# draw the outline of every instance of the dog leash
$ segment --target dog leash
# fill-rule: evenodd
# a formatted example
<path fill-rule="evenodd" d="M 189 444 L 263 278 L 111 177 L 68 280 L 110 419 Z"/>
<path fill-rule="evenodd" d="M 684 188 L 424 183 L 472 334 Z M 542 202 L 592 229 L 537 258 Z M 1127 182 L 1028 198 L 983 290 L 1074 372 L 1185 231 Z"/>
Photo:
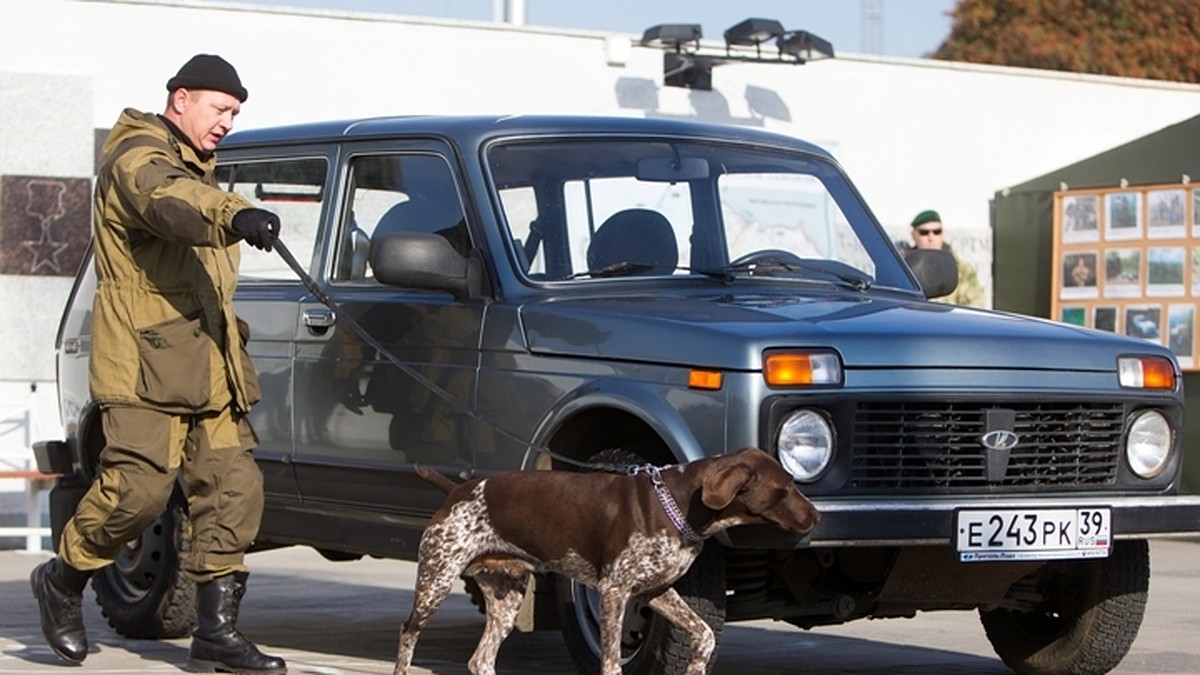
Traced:
<path fill-rule="evenodd" d="M 333 311 L 335 321 L 343 322 L 390 363 L 435 395 L 501 435 L 516 442 L 529 450 L 577 467 L 612 473 L 633 474 L 632 467 L 579 461 L 530 442 L 504 427 L 451 394 L 394 355 L 347 313 L 343 312 L 338 304 L 326 294 L 299 263 L 280 238 L 274 241 L 274 249 L 300 280 L 306 289 L 322 304 Z"/>
<path fill-rule="evenodd" d="M 577 467 L 634 477 L 642 473 L 647 474 L 662 508 L 677 531 L 687 542 L 698 543 L 705 540 L 686 520 L 677 502 L 663 483 L 660 468 L 652 464 L 625 466 L 579 461 L 530 442 L 507 429 L 457 398 L 395 356 L 348 314 L 342 312 L 336 302 L 325 293 L 302 267 L 280 239 L 276 239 L 274 246 L 279 255 L 298 277 L 307 290 L 320 302 L 333 312 L 335 321 L 342 321 L 370 346 L 396 367 L 440 398 L 481 423 L 532 451 Z"/>

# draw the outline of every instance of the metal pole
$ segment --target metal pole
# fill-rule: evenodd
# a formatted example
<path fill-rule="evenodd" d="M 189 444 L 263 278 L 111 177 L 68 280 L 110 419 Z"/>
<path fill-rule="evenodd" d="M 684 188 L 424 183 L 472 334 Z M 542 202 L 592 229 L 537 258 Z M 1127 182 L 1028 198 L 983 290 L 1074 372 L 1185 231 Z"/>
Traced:
<path fill-rule="evenodd" d="M 39 505 L 39 499 L 40 487 L 35 479 L 26 479 L 26 525 L 30 532 L 26 537 L 26 552 L 38 552 L 42 550 L 42 536 L 38 530 L 41 525 L 41 511 Z M 30 382 L 30 392 L 25 417 L 25 432 L 24 447 L 31 452 L 34 443 L 37 399 L 37 382 Z M 24 466 L 28 471 L 37 468 L 27 459 Z"/>
<path fill-rule="evenodd" d="M 510 24 L 516 26 L 521 26 L 525 25 L 526 9 L 526 5 L 525 0 L 508 0 L 508 8 L 506 20 Z"/>

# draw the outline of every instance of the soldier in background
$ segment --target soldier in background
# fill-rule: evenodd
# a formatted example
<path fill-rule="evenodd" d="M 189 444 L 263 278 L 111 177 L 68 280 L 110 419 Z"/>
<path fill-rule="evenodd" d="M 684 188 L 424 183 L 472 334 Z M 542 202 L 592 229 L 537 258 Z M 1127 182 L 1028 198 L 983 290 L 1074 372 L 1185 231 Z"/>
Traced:
<path fill-rule="evenodd" d="M 911 222 L 913 247 L 943 250 L 955 257 L 958 273 L 958 286 L 952 294 L 933 299 L 940 302 L 978 307 L 985 307 L 984 292 L 975 270 L 956 256 L 949 244 L 945 242 L 944 229 L 940 216 L 937 211 L 930 209 L 918 213 Z"/>

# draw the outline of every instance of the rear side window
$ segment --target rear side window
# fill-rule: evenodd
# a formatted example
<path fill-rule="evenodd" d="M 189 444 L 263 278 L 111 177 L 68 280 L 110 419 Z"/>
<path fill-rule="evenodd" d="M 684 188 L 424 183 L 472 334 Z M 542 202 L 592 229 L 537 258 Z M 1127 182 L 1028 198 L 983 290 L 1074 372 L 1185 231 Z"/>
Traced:
<path fill-rule="evenodd" d="M 257 207 L 272 211 L 279 216 L 282 224 L 281 238 L 298 261 L 305 267 L 312 260 L 319 230 L 325 198 L 324 189 L 329 164 L 322 158 L 288 159 L 225 164 L 217 168 L 217 177 L 221 187 L 244 197 Z M 295 281 L 295 275 L 276 252 L 264 252 L 249 246 L 243 246 L 240 279 L 244 281 Z"/>

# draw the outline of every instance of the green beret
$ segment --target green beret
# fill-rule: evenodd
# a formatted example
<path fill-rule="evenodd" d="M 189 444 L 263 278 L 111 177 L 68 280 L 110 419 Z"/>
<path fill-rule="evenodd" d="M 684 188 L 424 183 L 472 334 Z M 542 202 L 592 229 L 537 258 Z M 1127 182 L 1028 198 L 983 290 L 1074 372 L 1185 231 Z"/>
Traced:
<path fill-rule="evenodd" d="M 912 227 L 916 227 L 931 222 L 941 222 L 941 216 L 934 210 L 931 209 L 923 211 L 916 215 L 911 224 Z"/>

